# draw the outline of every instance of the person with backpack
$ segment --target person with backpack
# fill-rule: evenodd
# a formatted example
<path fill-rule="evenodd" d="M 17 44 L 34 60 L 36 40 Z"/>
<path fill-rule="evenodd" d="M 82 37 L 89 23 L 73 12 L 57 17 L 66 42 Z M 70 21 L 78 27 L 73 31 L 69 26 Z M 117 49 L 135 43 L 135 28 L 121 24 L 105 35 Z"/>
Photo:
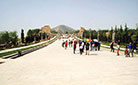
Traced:
<path fill-rule="evenodd" d="M 129 57 L 131 53 L 132 57 L 133 57 L 133 47 L 131 41 L 129 45 L 128 44 L 129 52 Z"/>

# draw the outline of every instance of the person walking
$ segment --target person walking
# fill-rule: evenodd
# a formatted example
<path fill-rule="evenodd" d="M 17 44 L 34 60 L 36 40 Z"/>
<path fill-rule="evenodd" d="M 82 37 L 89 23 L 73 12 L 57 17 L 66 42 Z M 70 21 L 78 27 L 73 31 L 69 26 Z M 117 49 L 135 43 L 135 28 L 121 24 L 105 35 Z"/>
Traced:
<path fill-rule="evenodd" d="M 69 47 L 71 47 L 71 41 L 69 39 Z"/>
<path fill-rule="evenodd" d="M 77 45 L 77 41 L 74 41 L 73 50 L 74 55 L 76 50 Z"/>
<path fill-rule="evenodd" d="M 63 39 L 62 46 L 64 49 L 64 45 L 65 43 Z"/>
<path fill-rule="evenodd" d="M 93 50 L 93 46 L 94 42 L 92 40 L 90 43 L 91 50 L 90 48 L 90 52 L 91 51 Z"/>
<path fill-rule="evenodd" d="M 96 43 L 94 44 L 95 46 L 94 47 L 96 52 L 98 49 L 98 42 L 94 42 Z"/>
<path fill-rule="evenodd" d="M 71 39 L 71 43 L 70 41 L 71 44 L 71 48 L 72 47 L 73 41 Z"/>
<path fill-rule="evenodd" d="M 65 45 L 65 49 L 67 49 L 67 46 L 68 44 L 66 40 Z"/>
<path fill-rule="evenodd" d="M 127 57 L 129 56 L 130 57 L 128 50 L 128 49 L 127 45 L 124 52 L 126 58 Z"/>
<path fill-rule="evenodd" d="M 119 56 L 120 45 L 117 43 L 117 56 Z"/>
<path fill-rule="evenodd" d="M 80 51 L 80 55 L 82 55 L 83 51 L 83 48 L 82 43 L 79 47 Z"/>
<path fill-rule="evenodd" d="M 110 44 L 111 52 L 113 51 L 114 53 L 114 42 L 113 40 Z"/>
<path fill-rule="evenodd" d="M 129 52 L 129 57 L 131 53 L 132 57 L 133 57 L 133 49 L 131 41 L 129 45 L 128 44 Z"/>
<path fill-rule="evenodd" d="M 88 41 L 86 44 L 86 55 L 89 55 L 89 47 L 90 45 Z"/>
<path fill-rule="evenodd" d="M 133 44 L 133 53 L 136 49 L 136 53 L 137 51 L 138 53 L 137 46 L 136 40 Z"/>
<path fill-rule="evenodd" d="M 98 51 L 100 51 L 100 41 L 98 41 Z"/>
<path fill-rule="evenodd" d="M 83 41 L 79 40 L 79 46 L 81 46 L 82 42 Z"/>

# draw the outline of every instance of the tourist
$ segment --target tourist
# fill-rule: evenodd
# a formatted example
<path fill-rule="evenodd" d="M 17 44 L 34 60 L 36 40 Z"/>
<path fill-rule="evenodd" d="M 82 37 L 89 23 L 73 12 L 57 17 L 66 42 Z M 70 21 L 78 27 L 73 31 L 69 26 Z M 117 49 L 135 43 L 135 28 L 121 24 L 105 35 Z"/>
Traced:
<path fill-rule="evenodd" d="M 133 52 L 136 50 L 137 53 L 138 51 L 136 47 L 137 47 L 137 45 L 136 40 L 133 44 Z"/>
<path fill-rule="evenodd" d="M 110 44 L 111 52 L 113 51 L 114 53 L 114 42 L 113 40 Z"/>
<path fill-rule="evenodd" d="M 89 47 L 90 45 L 88 41 L 86 44 L 86 55 L 89 55 Z"/>
<path fill-rule="evenodd" d="M 77 41 L 74 41 L 73 50 L 74 55 L 76 50 L 77 45 Z"/>
<path fill-rule="evenodd" d="M 126 58 L 128 55 L 130 57 L 128 50 L 128 49 L 127 45 L 124 52 Z"/>
<path fill-rule="evenodd" d="M 98 49 L 98 42 L 95 42 L 94 47 L 96 52 Z"/>
<path fill-rule="evenodd" d="M 120 45 L 117 43 L 117 56 L 119 56 Z"/>
<path fill-rule="evenodd" d="M 91 50 L 90 48 L 90 52 L 91 51 L 93 50 L 93 46 L 94 42 L 92 40 L 90 43 Z"/>
<path fill-rule="evenodd" d="M 98 41 L 98 51 L 100 51 L 100 41 Z"/>
<path fill-rule="evenodd" d="M 80 39 L 79 41 L 79 45 L 80 47 L 82 43 Z"/>
<path fill-rule="evenodd" d="M 130 57 L 130 52 L 133 58 L 133 49 L 131 41 L 129 45 L 128 44 L 129 51 L 129 55 Z"/>
<path fill-rule="evenodd" d="M 71 47 L 71 41 L 69 39 L 69 47 Z"/>
<path fill-rule="evenodd" d="M 82 55 L 83 51 L 83 48 L 82 43 L 79 47 L 80 51 L 80 55 Z"/>
<path fill-rule="evenodd" d="M 65 43 L 63 39 L 62 46 L 63 48 Z"/>
<path fill-rule="evenodd" d="M 67 47 L 68 43 L 66 39 L 65 45 L 65 49 L 67 49 Z"/>
<path fill-rule="evenodd" d="M 84 41 L 82 41 L 83 53 L 84 51 Z"/>
<path fill-rule="evenodd" d="M 71 44 L 71 48 L 72 47 L 73 41 L 71 39 L 71 43 L 70 41 Z"/>

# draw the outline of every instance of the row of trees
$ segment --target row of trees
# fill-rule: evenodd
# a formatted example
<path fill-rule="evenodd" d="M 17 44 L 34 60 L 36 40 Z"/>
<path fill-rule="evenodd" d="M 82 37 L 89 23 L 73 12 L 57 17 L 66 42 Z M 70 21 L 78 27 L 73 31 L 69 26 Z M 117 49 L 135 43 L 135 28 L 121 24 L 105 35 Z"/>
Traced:
<path fill-rule="evenodd" d="M 99 31 L 93 30 L 85 30 L 85 32 L 83 34 L 83 38 L 89 38 L 94 39 L 98 38 L 98 34 L 99 36 L 99 40 L 102 41 L 106 41 L 111 42 L 112 40 L 112 36 L 114 32 L 115 34 L 115 40 L 118 41 L 122 43 L 127 43 L 135 41 L 138 41 L 138 28 L 134 29 L 129 29 L 127 25 L 126 23 L 124 27 L 121 25 L 119 27 L 115 26 L 114 29 L 112 26 L 110 30 L 97 30 Z M 74 31 L 74 33 L 78 33 L 80 31 L 76 30 L 78 31 Z"/>
<path fill-rule="evenodd" d="M 35 41 L 37 42 L 43 39 L 47 39 L 48 38 L 48 34 L 40 32 L 40 29 L 29 29 L 27 33 L 26 42 L 29 43 Z"/>
<path fill-rule="evenodd" d="M 6 46 L 7 47 L 11 47 L 13 44 L 13 46 L 17 46 L 18 42 L 17 44 L 18 38 L 18 36 L 16 31 L 10 32 L 6 31 L 2 31 L 1 33 L 0 31 L 0 44 Z"/>
<path fill-rule="evenodd" d="M 41 33 L 40 29 L 29 29 L 27 33 L 27 35 L 28 36 L 24 37 L 24 32 L 22 28 L 21 33 L 21 39 L 19 39 L 16 31 L 11 32 L 5 31 L 1 31 L 0 34 L 0 46 L 1 48 L 5 47 L 3 48 L 7 47 L 5 48 L 15 47 L 23 44 L 20 43 L 24 43 L 24 44 L 33 42 L 35 42 L 33 41 L 38 42 L 43 39 L 47 39 L 48 38 L 48 34 L 44 33 Z"/>

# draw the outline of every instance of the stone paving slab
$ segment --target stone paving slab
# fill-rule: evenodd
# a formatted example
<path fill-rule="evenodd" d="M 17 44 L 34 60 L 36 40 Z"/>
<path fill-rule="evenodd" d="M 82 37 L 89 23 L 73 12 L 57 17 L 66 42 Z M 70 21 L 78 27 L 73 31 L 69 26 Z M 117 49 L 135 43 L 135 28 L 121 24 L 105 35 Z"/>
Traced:
<path fill-rule="evenodd" d="M 67 48 L 67 50 L 61 47 L 62 40 L 57 40 L 57 41 L 46 47 L 26 55 L 17 59 L 11 59 L 5 60 L 1 59 L 0 61 L 5 61 L 5 63 L 1 64 L 0 65 L 0 84 L 3 85 L 138 85 L 138 57 L 134 57 L 126 58 L 122 53 L 120 56 L 116 56 L 116 53 L 113 53 L 108 50 L 105 50 L 105 48 L 102 48 L 101 51 L 94 51 L 90 52 L 90 55 L 80 55 L 78 49 L 77 50 L 76 54 L 73 54 L 72 49 L 73 48 Z"/>

